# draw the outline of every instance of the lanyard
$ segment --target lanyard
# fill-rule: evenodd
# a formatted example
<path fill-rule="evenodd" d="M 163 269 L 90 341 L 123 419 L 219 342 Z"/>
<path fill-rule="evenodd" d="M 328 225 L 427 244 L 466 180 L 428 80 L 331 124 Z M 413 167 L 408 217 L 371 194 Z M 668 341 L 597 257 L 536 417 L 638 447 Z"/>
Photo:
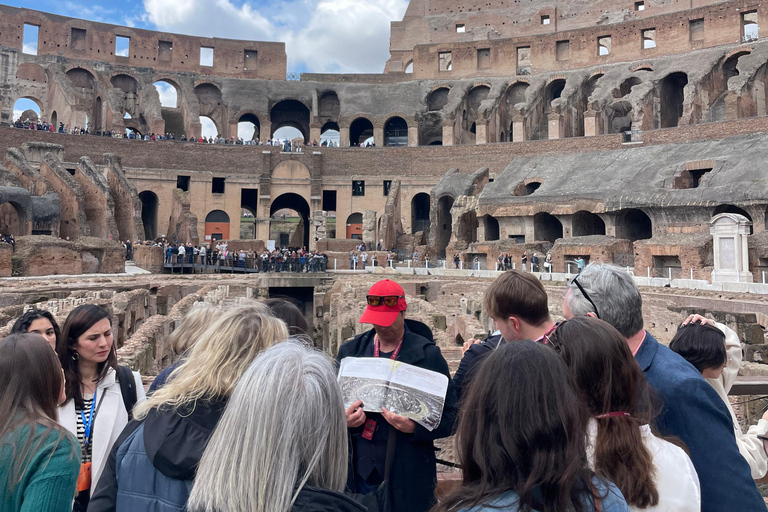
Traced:
<path fill-rule="evenodd" d="M 378 334 L 374 338 L 374 357 L 379 357 L 380 353 Z M 395 360 L 397 357 L 402 346 L 403 338 L 401 338 L 396 348 L 389 359 Z"/>
<path fill-rule="evenodd" d="M 94 419 L 94 409 L 96 404 L 97 388 L 94 392 L 94 394 L 90 409 L 90 412 L 86 421 L 86 417 L 83 410 L 80 412 L 82 421 L 84 428 L 84 444 L 88 445 L 90 441 Z"/>

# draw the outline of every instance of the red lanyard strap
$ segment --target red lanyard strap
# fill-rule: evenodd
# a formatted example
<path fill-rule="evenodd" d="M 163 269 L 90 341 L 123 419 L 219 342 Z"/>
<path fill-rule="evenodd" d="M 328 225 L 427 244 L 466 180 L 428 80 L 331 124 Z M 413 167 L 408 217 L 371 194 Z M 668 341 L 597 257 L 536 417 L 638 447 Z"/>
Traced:
<path fill-rule="evenodd" d="M 374 357 L 380 357 L 380 352 L 378 335 L 375 335 L 374 340 Z M 390 359 L 395 360 L 399 353 L 403 342 L 403 338 L 401 338 L 396 348 L 390 357 Z"/>

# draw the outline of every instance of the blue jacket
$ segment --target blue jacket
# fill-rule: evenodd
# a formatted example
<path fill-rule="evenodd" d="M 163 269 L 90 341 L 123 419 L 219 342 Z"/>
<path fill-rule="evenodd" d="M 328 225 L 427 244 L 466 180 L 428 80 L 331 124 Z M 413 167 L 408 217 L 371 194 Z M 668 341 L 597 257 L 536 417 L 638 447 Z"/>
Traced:
<path fill-rule="evenodd" d="M 600 510 L 603 512 L 629 512 L 630 510 L 620 490 L 612 483 L 608 482 L 606 483 L 595 477 L 593 480 L 600 504 Z M 473 507 L 469 509 L 461 509 L 461 512 L 519 512 L 520 508 L 518 494 L 514 491 L 508 491 L 501 496 L 486 504 Z M 590 512 L 594 511 L 595 507 L 585 498 L 585 511 Z M 535 510 L 531 512 L 539 512 Z"/>
<path fill-rule="evenodd" d="M 725 405 L 716 392 L 690 363 L 646 333 L 646 337 L 636 355 L 636 359 L 643 371 L 649 384 L 656 392 L 661 401 L 662 409 L 657 419 L 658 427 L 662 434 L 676 436 L 686 444 L 700 481 L 702 497 L 702 512 L 765 512 L 766 506 L 751 476 L 749 465 L 739 452 L 735 439 L 731 416 Z"/>
<path fill-rule="evenodd" d="M 212 433 L 226 406 L 226 399 L 210 401 L 199 401 L 195 407 L 184 407 L 178 411 L 152 409 L 144 420 L 130 422 L 117 440 L 89 503 L 88 512 L 179 512 L 184 511 L 194 480 L 195 472 Z"/>

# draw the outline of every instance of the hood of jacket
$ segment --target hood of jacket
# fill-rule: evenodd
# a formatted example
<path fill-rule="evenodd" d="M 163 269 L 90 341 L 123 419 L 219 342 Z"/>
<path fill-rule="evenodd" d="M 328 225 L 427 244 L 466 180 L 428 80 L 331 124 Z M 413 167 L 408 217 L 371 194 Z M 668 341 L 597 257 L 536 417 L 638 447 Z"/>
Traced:
<path fill-rule="evenodd" d="M 366 512 L 366 507 L 354 501 L 346 495 L 329 490 L 313 487 L 305 486 L 300 492 L 290 512 Z"/>
<path fill-rule="evenodd" d="M 153 408 L 146 417 L 144 424 L 144 445 L 147 456 L 155 468 L 167 477 L 182 480 L 189 480 L 193 478 L 198 464 L 213 432 L 226 407 L 227 399 L 217 399 L 210 401 L 199 400 L 195 407 L 183 407 L 177 411 Z"/>

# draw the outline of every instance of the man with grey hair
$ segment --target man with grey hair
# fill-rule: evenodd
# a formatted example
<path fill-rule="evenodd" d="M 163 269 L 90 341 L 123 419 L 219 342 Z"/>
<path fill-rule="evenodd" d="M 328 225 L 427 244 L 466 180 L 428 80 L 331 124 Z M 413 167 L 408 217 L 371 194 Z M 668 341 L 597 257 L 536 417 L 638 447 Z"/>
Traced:
<path fill-rule="evenodd" d="M 662 434 L 679 437 L 688 447 L 701 484 L 702 512 L 743 511 L 765 511 L 765 504 L 752 478 L 748 464 L 739 452 L 735 439 L 730 414 L 725 405 L 714 390 L 690 363 L 660 343 L 643 328 L 642 297 L 631 276 L 621 268 L 612 265 L 591 264 L 570 281 L 564 298 L 563 313 L 566 319 L 584 315 L 599 318 L 615 327 L 626 340 L 651 387 L 656 391 L 661 402 L 657 425 Z"/>

